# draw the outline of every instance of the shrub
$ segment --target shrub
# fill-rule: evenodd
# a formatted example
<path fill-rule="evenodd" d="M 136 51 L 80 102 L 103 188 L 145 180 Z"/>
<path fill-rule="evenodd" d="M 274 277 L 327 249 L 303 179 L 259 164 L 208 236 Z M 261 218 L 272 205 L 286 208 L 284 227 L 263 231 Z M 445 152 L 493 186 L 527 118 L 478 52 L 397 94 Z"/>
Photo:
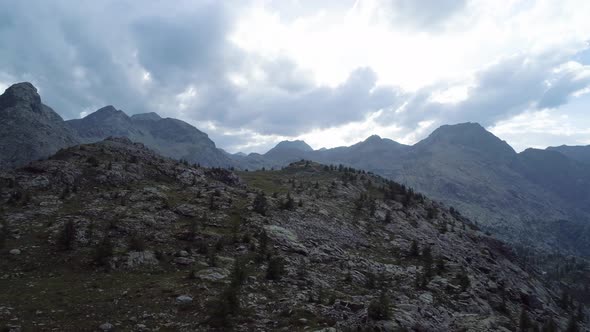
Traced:
<path fill-rule="evenodd" d="M 219 298 L 212 303 L 211 308 L 212 309 L 209 323 L 213 326 L 218 327 L 232 327 L 232 322 L 229 317 L 238 314 L 240 310 L 239 293 L 240 290 L 238 285 L 231 283 L 224 291 L 220 293 Z"/>
<path fill-rule="evenodd" d="M 295 207 L 295 203 L 290 193 L 287 193 L 286 199 L 282 202 L 281 207 L 282 209 L 291 210 Z"/>
<path fill-rule="evenodd" d="M 389 300 L 386 296 L 385 293 L 381 293 L 380 297 L 370 302 L 367 312 L 369 318 L 373 320 L 386 320 L 390 319 L 390 305 Z"/>
<path fill-rule="evenodd" d="M 237 285 L 242 285 L 245 281 L 247 277 L 247 273 L 245 264 L 242 259 L 236 258 L 233 268 L 231 276 L 231 282 Z"/>
<path fill-rule="evenodd" d="M 207 256 L 208 260 L 208 265 L 211 267 L 217 267 L 218 263 L 217 262 L 217 256 L 214 250 L 210 250 Z"/>
<path fill-rule="evenodd" d="M 64 223 L 64 227 L 61 232 L 60 235 L 59 241 L 63 248 L 69 251 L 72 247 L 76 237 L 76 231 L 74 221 L 70 220 Z"/>
<path fill-rule="evenodd" d="M 87 158 L 87 163 L 91 165 L 93 167 L 98 167 L 100 164 L 99 160 L 95 157 L 93 156 L 91 156 Z"/>
<path fill-rule="evenodd" d="M 0 249 L 3 249 L 5 246 L 6 241 L 8 238 L 10 232 L 9 231 L 8 224 L 4 220 L 0 219 Z"/>
<path fill-rule="evenodd" d="M 144 251 L 146 248 L 144 239 L 141 236 L 137 235 L 133 235 L 129 240 L 128 246 L 128 250 L 131 251 Z"/>
<path fill-rule="evenodd" d="M 266 215 L 267 205 L 267 200 L 265 195 L 264 192 L 259 192 L 256 196 L 253 202 L 253 210 L 258 213 L 262 215 Z"/>
<path fill-rule="evenodd" d="M 392 222 L 392 216 L 390 211 L 387 211 L 384 219 L 384 223 L 388 224 Z"/>
<path fill-rule="evenodd" d="M 409 256 L 414 257 L 418 257 L 419 255 L 419 248 L 417 243 L 416 240 L 412 240 L 412 241 L 409 252 Z"/>
<path fill-rule="evenodd" d="M 461 287 L 462 291 L 468 290 L 466 289 L 470 287 L 470 280 L 465 270 L 462 268 L 460 273 L 457 276 L 457 278 Z"/>
<path fill-rule="evenodd" d="M 520 316 L 519 323 L 520 331 L 525 332 L 529 330 L 532 326 L 532 323 L 528 315 L 527 311 L 523 308 L 522 308 Z"/>
<path fill-rule="evenodd" d="M 269 260 L 266 273 L 266 278 L 270 280 L 280 280 L 280 279 L 284 274 L 284 265 L 283 260 L 279 257 L 274 257 Z"/>
<path fill-rule="evenodd" d="M 94 258 L 95 262 L 99 265 L 103 266 L 107 265 L 109 258 L 113 256 L 113 245 L 108 236 L 109 235 L 105 235 L 104 239 L 95 247 Z"/>

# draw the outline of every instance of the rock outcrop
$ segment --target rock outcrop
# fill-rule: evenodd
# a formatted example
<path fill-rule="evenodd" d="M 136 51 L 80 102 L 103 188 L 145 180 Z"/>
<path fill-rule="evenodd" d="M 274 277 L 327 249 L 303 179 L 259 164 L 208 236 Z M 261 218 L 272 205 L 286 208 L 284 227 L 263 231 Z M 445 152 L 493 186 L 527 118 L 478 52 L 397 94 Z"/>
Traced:
<path fill-rule="evenodd" d="M 43 104 L 37 90 L 32 84 L 27 82 L 11 85 L 0 97 L 0 168 L 10 168 L 24 165 L 31 161 L 47 157 L 53 154 L 62 148 L 71 146 L 80 143 L 76 133 L 67 126 L 59 115 L 49 107 Z"/>

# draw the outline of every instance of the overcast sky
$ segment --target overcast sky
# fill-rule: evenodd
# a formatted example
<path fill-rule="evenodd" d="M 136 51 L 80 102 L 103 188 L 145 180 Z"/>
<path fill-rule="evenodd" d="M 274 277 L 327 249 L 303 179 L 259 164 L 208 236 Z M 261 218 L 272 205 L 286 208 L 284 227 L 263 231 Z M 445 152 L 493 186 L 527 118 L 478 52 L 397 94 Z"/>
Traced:
<path fill-rule="evenodd" d="M 209 134 L 218 146 L 232 152 L 262 152 L 283 139 L 304 139 L 315 148 L 348 145 L 375 134 L 408 144 L 419 141 L 441 124 L 477 121 L 517 149 L 565 144 L 590 144 L 590 0 L 504 0 L 500 1 L 438 0 L 343 0 L 127 1 L 0 0 L 0 90 L 20 80 L 35 83 L 44 101 L 66 119 L 77 118 L 110 104 L 130 114 L 148 112 L 183 119 Z"/>

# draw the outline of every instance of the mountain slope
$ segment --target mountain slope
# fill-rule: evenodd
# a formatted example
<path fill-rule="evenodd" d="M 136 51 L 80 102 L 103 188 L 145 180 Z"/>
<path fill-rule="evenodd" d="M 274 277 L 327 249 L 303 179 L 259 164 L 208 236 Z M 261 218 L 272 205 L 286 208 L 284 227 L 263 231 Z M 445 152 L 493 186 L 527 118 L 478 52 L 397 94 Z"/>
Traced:
<path fill-rule="evenodd" d="M 552 147 L 548 147 L 547 150 L 560 152 L 561 153 L 569 158 L 586 164 L 590 164 L 590 146 L 571 146 L 561 145 L 563 146 Z"/>
<path fill-rule="evenodd" d="M 518 154 L 506 143 L 474 122 L 454 125 L 446 125 L 439 128 L 426 138 L 412 146 L 408 146 L 375 136 L 351 146 L 335 148 L 283 156 L 283 164 L 274 159 L 273 167 L 284 166 L 289 160 L 308 159 L 329 164 L 341 164 L 367 170 L 400 182 L 447 204 L 458 208 L 486 229 L 506 240 L 519 245 L 528 245 L 545 250 L 561 250 L 590 256 L 589 231 L 590 168 L 555 152 L 531 150 Z M 265 164 L 264 156 L 258 156 L 257 164 Z"/>
<path fill-rule="evenodd" d="M 35 87 L 31 84 L 26 82 L 12 85 L 0 96 L 0 168 L 10 168 L 23 165 L 31 161 L 46 157 L 54 153 L 61 148 L 78 144 L 79 140 L 75 132 L 65 125 L 62 118 L 50 108 L 42 103 Z"/>
<path fill-rule="evenodd" d="M 130 117 L 122 111 L 118 110 L 111 106 L 107 106 L 81 119 L 70 120 L 66 122 L 74 128 L 86 143 L 99 141 L 111 136 L 120 136 L 127 137 L 136 142 L 140 142 L 168 157 L 186 160 L 192 163 L 200 163 L 207 166 L 216 166 L 229 167 L 233 165 L 232 160 L 216 147 L 206 134 L 189 124 L 180 120 L 169 118 L 162 118 L 155 113 L 137 114 Z"/>
<path fill-rule="evenodd" d="M 526 272 L 511 252 L 501 243 L 476 230 L 471 222 L 456 212 L 383 178 L 346 168 L 336 170 L 310 162 L 293 163 L 281 171 L 244 172 L 237 175 L 227 171 L 194 167 L 159 156 L 141 144 L 114 137 L 106 141 L 64 149 L 48 160 L 36 162 L 25 168 L 0 173 L 1 230 L 7 237 L 1 260 L 0 324 L 1 328 L 80 330 L 93 330 L 100 326 L 120 330 L 279 330 L 331 330 L 503 331 L 516 329 L 523 314 L 537 326 L 551 319 L 562 329 L 568 324 L 569 312 L 555 303 L 559 295 L 539 282 L 538 275 Z M 31 311 L 31 296 L 36 298 Z"/>

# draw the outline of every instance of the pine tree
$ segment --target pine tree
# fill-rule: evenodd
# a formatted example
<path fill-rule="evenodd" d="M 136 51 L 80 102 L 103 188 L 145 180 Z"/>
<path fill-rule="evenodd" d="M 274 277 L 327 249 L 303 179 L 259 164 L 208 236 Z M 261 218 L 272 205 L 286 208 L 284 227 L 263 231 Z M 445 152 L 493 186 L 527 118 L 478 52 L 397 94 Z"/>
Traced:
<path fill-rule="evenodd" d="M 65 223 L 64 222 L 64 227 L 60 235 L 60 242 L 64 249 L 69 250 L 71 249 L 75 240 L 76 236 L 76 231 L 74 221 L 70 220 Z"/>
<path fill-rule="evenodd" d="M 418 257 L 419 255 L 419 248 L 417 243 L 416 240 L 412 240 L 411 246 L 409 252 L 409 256 L 412 257 Z"/>
<path fill-rule="evenodd" d="M 388 224 L 392 222 L 392 215 L 390 211 L 389 210 L 387 211 L 386 212 L 384 220 L 384 223 Z"/>
<path fill-rule="evenodd" d="M 373 320 L 379 321 L 380 320 L 389 320 L 391 316 L 390 313 L 390 304 L 389 300 L 384 292 L 382 292 L 379 297 L 379 299 L 371 301 L 367 310 L 368 317 Z"/>
<path fill-rule="evenodd" d="M 265 195 L 264 192 L 259 192 L 256 196 L 253 202 L 253 210 L 258 213 L 262 215 L 266 215 L 267 205 L 267 200 Z"/>
<path fill-rule="evenodd" d="M 526 332 L 532 327 L 532 323 L 525 308 L 522 308 L 521 311 L 519 322 L 519 327 L 521 332 Z"/>

